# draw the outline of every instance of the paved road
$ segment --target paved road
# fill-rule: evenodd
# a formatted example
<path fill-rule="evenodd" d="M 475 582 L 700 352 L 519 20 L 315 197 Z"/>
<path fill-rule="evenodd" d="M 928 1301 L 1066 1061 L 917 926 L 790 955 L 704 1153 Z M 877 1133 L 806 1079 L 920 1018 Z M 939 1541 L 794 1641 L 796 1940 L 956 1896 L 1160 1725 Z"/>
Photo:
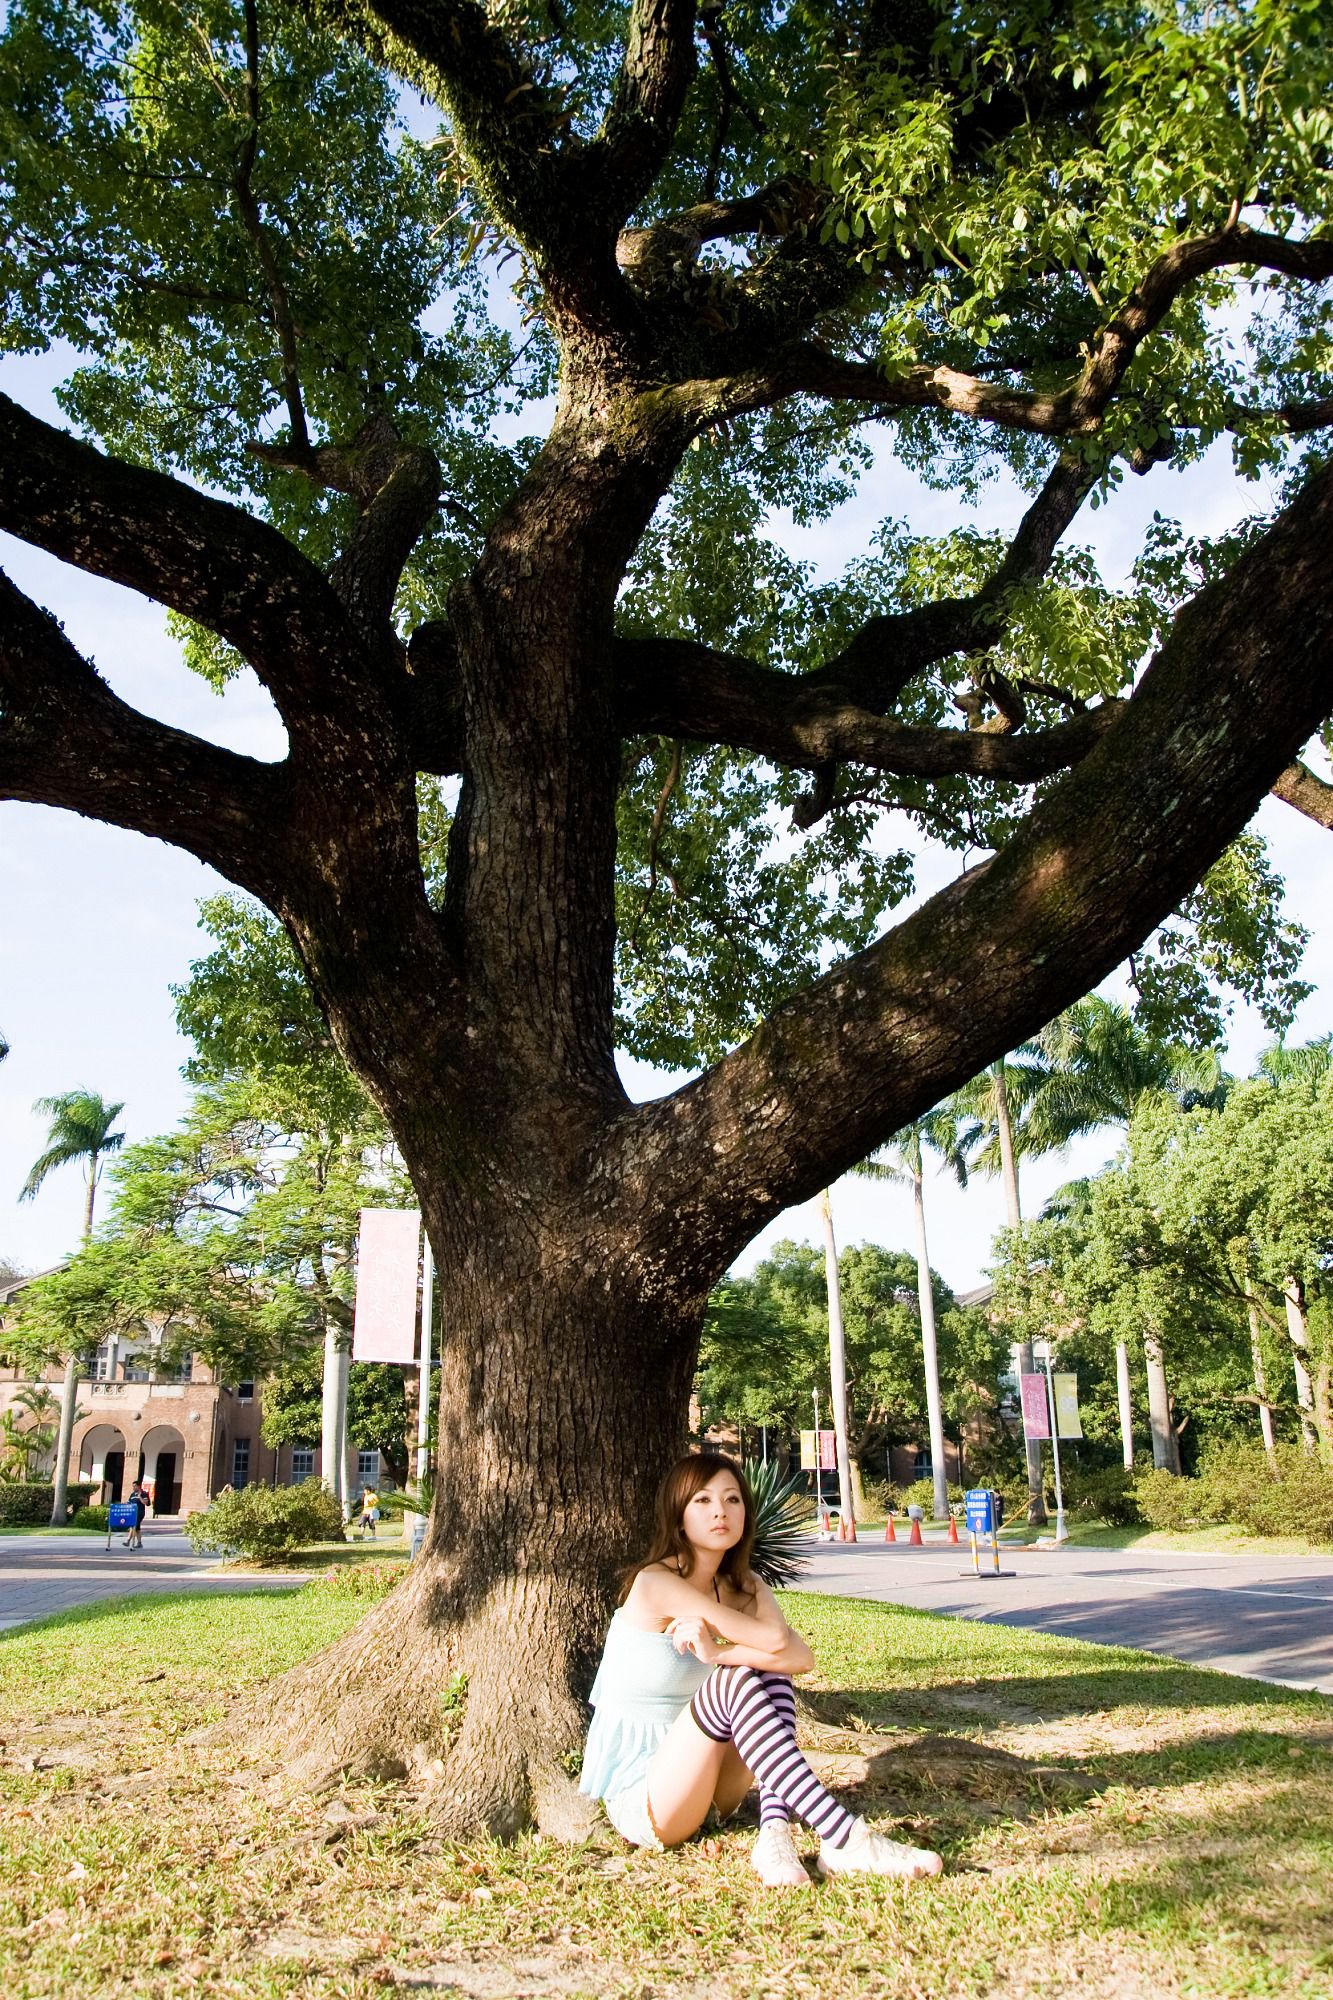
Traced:
<path fill-rule="evenodd" d="M 920 1549 L 863 1539 L 855 1545 L 821 1544 L 799 1587 L 890 1602 L 1107 1643 L 1128 1645 L 1232 1672 L 1333 1694 L 1333 1557 L 1284 1557 L 1074 1548 L 1043 1550 L 1001 1547 L 1001 1577 L 978 1580 L 972 1573 L 966 1541 L 959 1549 L 933 1539 Z"/>
<path fill-rule="evenodd" d="M 217 1574 L 218 1558 L 198 1555 L 173 1523 L 145 1523 L 143 1552 L 126 1550 L 116 1535 L 108 1552 L 104 1535 L 0 1536 L 0 1631 L 82 1604 L 135 1592 L 159 1592 L 202 1588 L 253 1589 L 292 1588 L 290 1580 Z"/>

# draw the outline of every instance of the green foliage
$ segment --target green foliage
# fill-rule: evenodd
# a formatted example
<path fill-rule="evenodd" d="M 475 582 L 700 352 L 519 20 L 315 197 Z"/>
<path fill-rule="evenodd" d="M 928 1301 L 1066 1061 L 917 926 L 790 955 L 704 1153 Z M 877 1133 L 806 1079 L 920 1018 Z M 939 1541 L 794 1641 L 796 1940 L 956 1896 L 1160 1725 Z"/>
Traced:
<path fill-rule="evenodd" d="M 372 1603 L 380 1601 L 402 1580 L 407 1568 L 406 1563 L 384 1562 L 367 1563 L 338 1563 L 313 1580 L 304 1587 L 322 1597 L 353 1600 L 359 1603 Z"/>
<path fill-rule="evenodd" d="M 1154 1528 L 1176 1530 L 1209 1525 L 1230 1525 L 1256 1535 L 1299 1536 L 1333 1545 L 1333 1470 L 1305 1451 L 1290 1445 L 1277 1447 L 1275 1467 L 1270 1465 L 1262 1449 L 1252 1444 L 1215 1449 L 1207 1455 L 1198 1477 L 1181 1479 L 1164 1472 L 1141 1473 L 1135 1490 L 1141 1517 Z"/>
<path fill-rule="evenodd" d="M 933 1519 L 935 1505 L 933 1479 L 923 1478 L 908 1483 L 902 1490 L 900 1504 L 903 1512 L 914 1506 L 922 1508 L 925 1519 Z M 960 1485 L 950 1482 L 947 1491 L 951 1508 L 962 1508 L 964 1497 L 964 1488 Z"/>
<path fill-rule="evenodd" d="M 188 1516 L 185 1530 L 196 1552 L 237 1553 L 260 1563 L 273 1561 L 319 1542 L 343 1538 L 342 1508 L 321 1481 L 311 1479 L 293 1487 L 271 1489 L 255 1484 L 240 1491 L 219 1495 L 206 1510 Z"/>
<path fill-rule="evenodd" d="M 1097 1468 L 1086 1468 L 1066 1463 L 1062 1469 L 1062 1481 L 1066 1510 L 1071 1517 L 1103 1522 L 1116 1527 L 1134 1525 L 1141 1517 L 1137 1499 L 1135 1475 L 1122 1465 Z"/>
<path fill-rule="evenodd" d="M 767 1462 L 747 1460 L 742 1464 L 755 1501 L 755 1529 L 752 1560 L 754 1572 L 773 1589 L 791 1587 L 808 1563 L 810 1556 L 809 1514 L 803 1478 L 799 1475 L 783 1480 L 773 1459 Z"/>
<path fill-rule="evenodd" d="M 403 1369 L 394 1365 L 352 1362 L 348 1370 L 347 1405 L 347 1438 L 352 1449 L 377 1449 L 393 1478 L 402 1485 L 408 1476 L 407 1411 Z M 308 1445 L 320 1437 L 322 1414 L 322 1351 L 288 1362 L 265 1387 L 262 1427 L 263 1441 L 271 1446 L 287 1443 Z"/>
<path fill-rule="evenodd" d="M 104 1504 L 79 1506 L 71 1516 L 71 1524 L 74 1528 L 106 1534 L 108 1528 L 108 1506 Z"/>
<path fill-rule="evenodd" d="M 49 1525 L 54 1504 L 54 1489 L 51 1485 L 28 1482 L 0 1482 L 0 1525 Z M 67 1497 L 71 1508 L 77 1509 L 86 1506 L 94 1489 L 92 1485 L 69 1483 Z"/>

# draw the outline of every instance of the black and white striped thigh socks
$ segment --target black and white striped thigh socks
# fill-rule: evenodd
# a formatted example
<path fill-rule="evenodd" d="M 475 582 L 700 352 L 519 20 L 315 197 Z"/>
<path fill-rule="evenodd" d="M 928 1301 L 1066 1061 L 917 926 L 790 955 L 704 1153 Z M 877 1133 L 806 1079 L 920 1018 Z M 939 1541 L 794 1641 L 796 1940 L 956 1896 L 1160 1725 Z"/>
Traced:
<path fill-rule="evenodd" d="M 716 1742 L 732 1742 L 761 1786 L 761 1824 L 798 1815 L 835 1848 L 844 1844 L 857 1822 L 819 1782 L 795 1742 L 795 1696 L 788 1677 L 740 1666 L 716 1666 L 691 1699 L 690 1711 L 701 1729 Z"/>

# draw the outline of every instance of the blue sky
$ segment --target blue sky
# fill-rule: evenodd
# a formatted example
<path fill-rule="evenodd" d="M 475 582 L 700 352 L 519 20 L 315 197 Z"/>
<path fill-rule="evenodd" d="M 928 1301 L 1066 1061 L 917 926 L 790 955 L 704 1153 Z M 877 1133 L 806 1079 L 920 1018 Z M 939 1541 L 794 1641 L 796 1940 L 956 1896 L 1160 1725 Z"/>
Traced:
<path fill-rule="evenodd" d="M 0 1255 L 31 1269 L 54 1263 L 77 1239 L 83 1204 L 77 1169 L 55 1173 L 35 1202 L 19 1205 L 16 1193 L 45 1139 L 45 1122 L 31 1111 L 32 1099 L 83 1085 L 125 1103 L 123 1127 L 132 1141 L 166 1129 L 181 1115 L 187 1094 L 179 1073 L 189 1048 L 176 1033 L 169 990 L 207 946 L 195 919 L 198 901 L 224 885 L 205 866 L 161 843 L 48 809 L 0 802 L 0 1023 L 13 1049 L 0 1068 Z M 271 702 L 250 674 L 219 697 L 182 666 L 157 606 L 71 570 L 2 535 L 0 561 L 19 586 L 50 608 L 123 698 L 142 710 L 251 756 L 280 758 L 285 739 Z M 1108 580 L 1123 578 L 1154 508 L 1177 515 L 1196 531 L 1214 530 L 1265 503 L 1265 492 L 1235 482 L 1224 452 L 1182 477 L 1159 470 L 1145 480 L 1129 479 L 1111 503 L 1078 529 L 1098 549 Z M 1305 975 L 1317 984 L 1292 1033 L 1300 1040 L 1333 1029 L 1333 922 L 1326 887 L 1330 835 L 1271 799 L 1258 816 L 1288 887 L 1290 907 L 1313 931 Z M 779 521 L 774 532 L 825 575 L 835 573 L 863 548 L 874 524 L 893 512 L 907 513 L 921 532 L 941 531 L 960 516 L 953 495 L 927 492 L 886 465 L 873 471 L 860 494 L 829 521 L 802 533 Z M 1003 1214 L 998 1187 L 978 1182 L 962 1193 L 943 1177 L 930 1189 L 932 1261 L 956 1289 L 978 1283 Z M 903 1248 L 912 1242 L 909 1194 L 848 1177 L 834 1191 L 835 1222 L 842 1243 L 872 1240 Z M 1107 1133 L 1024 1169 L 1028 1213 L 1070 1174 L 1094 1171 L 1115 1148 L 1115 1135 Z M 61 421 L 49 389 L 58 377 L 51 360 L 8 358 L 0 366 L 0 387 L 52 421 Z M 820 1242 L 817 1213 L 812 1204 L 779 1217 L 740 1260 L 746 1267 L 780 1236 Z M 1240 1008 L 1228 1052 L 1232 1068 L 1247 1069 L 1269 1038 L 1257 1016 Z M 985 526 L 1013 526 L 1022 502 L 1001 484 L 986 495 Z M 627 1063 L 626 1080 L 636 1097 L 659 1093 L 672 1080 Z M 932 893 L 960 864 L 925 856 L 918 893 Z"/>

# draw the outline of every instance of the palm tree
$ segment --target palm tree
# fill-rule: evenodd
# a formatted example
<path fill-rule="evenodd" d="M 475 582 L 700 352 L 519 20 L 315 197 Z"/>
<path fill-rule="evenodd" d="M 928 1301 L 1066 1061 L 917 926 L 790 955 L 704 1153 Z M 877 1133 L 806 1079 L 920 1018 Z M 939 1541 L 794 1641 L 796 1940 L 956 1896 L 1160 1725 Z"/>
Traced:
<path fill-rule="evenodd" d="M 47 1148 L 32 1166 L 18 1199 L 33 1200 L 51 1171 L 75 1161 L 83 1162 L 87 1190 L 83 1234 L 85 1244 L 91 1236 L 96 1190 L 106 1155 L 121 1148 L 125 1134 L 110 1130 L 124 1103 L 108 1104 L 92 1091 L 78 1090 L 35 1101 L 34 1110 L 50 1118 Z M 52 1526 L 64 1526 L 68 1505 L 68 1463 L 74 1423 L 80 1357 L 76 1353 L 67 1358 L 62 1390 L 59 1429 L 53 1475 Z"/>
<path fill-rule="evenodd" d="M 962 1088 L 951 1102 L 970 1121 L 960 1141 L 975 1170 L 1003 1176 L 1010 1228 L 1021 1221 L 1018 1160 L 1063 1149 L 1075 1138 L 1108 1125 L 1128 1125 L 1138 1105 L 1151 1094 L 1170 1095 L 1183 1105 L 1220 1102 L 1226 1083 L 1216 1054 L 1157 1039 L 1141 1028 L 1125 1003 L 1093 994 L 1074 1004 L 1013 1054 Z M 1127 1346 L 1120 1342 L 1116 1354 L 1124 1464 L 1132 1467 L 1133 1449 Z M 1041 1498 L 1040 1445 L 1028 1441 L 1029 1519 L 1045 1518 Z M 1166 1403 L 1166 1383 L 1159 1348 L 1147 1347 L 1151 1400 Z M 1032 1372 L 1031 1347 L 1020 1350 L 1019 1369 Z"/>
<path fill-rule="evenodd" d="M 888 1158 L 872 1157 L 853 1170 L 866 1177 L 912 1185 L 915 1211 L 917 1278 L 934 1495 L 933 1512 L 936 1520 L 948 1517 L 948 1495 L 934 1306 L 925 1218 L 923 1152 L 927 1146 L 940 1155 L 942 1164 L 953 1171 L 960 1185 L 966 1185 L 967 1167 L 959 1142 L 957 1120 L 942 1106 L 901 1129 L 888 1141 L 891 1151 Z"/>

